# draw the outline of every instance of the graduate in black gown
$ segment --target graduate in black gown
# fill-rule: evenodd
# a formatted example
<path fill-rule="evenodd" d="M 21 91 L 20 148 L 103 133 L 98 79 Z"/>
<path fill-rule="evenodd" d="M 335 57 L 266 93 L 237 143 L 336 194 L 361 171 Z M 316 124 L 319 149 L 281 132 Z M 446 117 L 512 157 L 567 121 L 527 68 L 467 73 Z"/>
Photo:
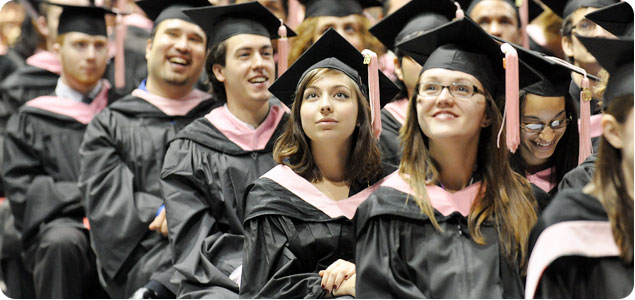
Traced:
<path fill-rule="evenodd" d="M 632 34 L 630 39 L 580 38 L 585 47 L 594 55 L 610 75 L 603 97 L 602 135 L 593 180 L 582 189 L 562 191 L 556 196 L 540 218 L 531 235 L 531 255 L 529 260 L 525 298 L 623 298 L 629 296 L 633 290 L 633 151 L 633 42 Z"/>
<path fill-rule="evenodd" d="M 520 59 L 539 73 L 542 80 L 530 86 L 524 88 L 519 92 L 520 144 L 518 149 L 511 157 L 511 165 L 514 170 L 528 179 L 531 183 L 553 196 L 558 190 L 557 186 L 565 174 L 578 165 L 579 155 L 579 138 L 577 118 L 577 112 L 573 101 L 568 92 L 571 71 L 576 71 L 576 67 L 552 57 L 547 57 L 540 53 L 515 46 Z M 539 203 L 542 209 L 549 202 Z"/>
<path fill-rule="evenodd" d="M 114 298 L 124 298 L 132 296 L 135 291 L 145 286 L 137 297 L 144 293 L 161 297 L 175 297 L 177 286 L 169 282 L 174 273 L 165 220 L 165 212 L 162 207 L 164 201 L 159 180 L 162 165 L 168 142 L 182 129 L 191 122 L 209 112 L 214 104 L 209 94 L 194 87 L 204 66 L 207 43 L 206 33 L 181 11 L 186 8 L 208 5 L 207 1 L 188 1 L 175 5 L 170 1 L 147 0 L 157 13 L 152 16 L 155 22 L 154 35 L 148 40 L 146 50 L 148 76 L 138 88 L 103 111 L 89 124 L 80 150 L 81 160 L 81 170 L 79 184 L 83 196 L 87 216 L 93 229 L 91 233 L 91 244 L 96 253 L 99 264 L 99 271 L 110 296 Z"/>
<path fill-rule="evenodd" d="M 471 19 L 464 18 L 397 45 L 402 49 L 430 55 L 423 66 L 414 96 L 410 99 L 408 115 L 402 133 L 404 151 L 399 171 L 388 176 L 377 191 L 357 209 L 356 232 L 357 297 L 366 298 L 517 298 L 523 296 L 522 267 L 525 261 L 529 232 L 537 217 L 537 204 L 529 184 L 521 175 L 514 173 L 509 165 L 505 139 L 497 147 L 497 135 L 500 129 L 504 74 L 501 62 L 503 55 L 498 44 Z M 533 83 L 539 78 L 520 63 L 520 88 Z"/>
<path fill-rule="evenodd" d="M 273 167 L 272 151 L 274 142 L 279 136 L 288 117 L 285 106 L 276 99 L 272 99 L 268 88 L 275 79 L 275 66 L 271 39 L 277 39 L 281 22 L 259 2 L 185 10 L 187 14 L 208 33 L 209 56 L 205 67 L 212 85 L 213 92 L 220 105 L 205 116 L 193 122 L 180 132 L 170 144 L 166 154 L 162 171 L 162 188 L 166 206 L 170 246 L 173 253 L 174 266 L 178 272 L 174 280 L 179 283 L 178 297 L 201 298 L 237 298 L 238 294 L 243 243 L 243 196 L 246 186 Z M 294 34 L 288 28 L 289 36 Z"/>
<path fill-rule="evenodd" d="M 382 133 L 379 140 L 379 145 L 382 156 L 382 162 L 388 163 L 398 166 L 401 158 L 401 150 L 399 138 L 399 132 L 405 120 L 408 100 L 412 96 L 421 68 L 421 64 L 395 46 L 395 44 L 435 28 L 448 22 L 454 18 L 456 13 L 456 5 L 449 0 L 433 1 L 425 0 L 423 1 L 411 1 L 406 4 L 368 30 L 374 35 L 390 50 L 396 55 L 395 66 L 395 74 L 405 88 L 399 97 L 382 108 Z"/>
<path fill-rule="evenodd" d="M 319 298 L 355 295 L 354 234 L 352 219 L 356 209 L 378 186 L 377 182 L 395 168 L 382 166 L 376 138 L 380 129 L 380 104 L 390 101 L 399 90 L 384 74 L 364 63 L 365 57 L 334 30 L 330 29 L 310 48 L 269 88 L 278 98 L 292 107 L 292 117 L 274 149 L 274 159 L 279 164 L 248 187 L 245 197 L 245 251 L 240 293 L 241 298 Z"/>
<path fill-rule="evenodd" d="M 36 298 L 64 298 L 101 297 L 95 266 L 95 257 L 89 243 L 89 225 L 84 220 L 85 215 L 81 196 L 77 184 L 80 168 L 79 148 L 87 125 L 93 117 L 110 102 L 111 93 L 110 84 L 102 78 L 108 60 L 106 29 L 104 14 L 108 11 L 98 7 L 64 6 L 58 29 L 58 42 L 53 46 L 63 69 L 53 95 L 39 97 L 29 101 L 9 119 L 4 147 L 3 177 L 5 181 L 5 190 L 10 203 L 16 226 L 20 231 L 27 269 L 33 273 Z"/>

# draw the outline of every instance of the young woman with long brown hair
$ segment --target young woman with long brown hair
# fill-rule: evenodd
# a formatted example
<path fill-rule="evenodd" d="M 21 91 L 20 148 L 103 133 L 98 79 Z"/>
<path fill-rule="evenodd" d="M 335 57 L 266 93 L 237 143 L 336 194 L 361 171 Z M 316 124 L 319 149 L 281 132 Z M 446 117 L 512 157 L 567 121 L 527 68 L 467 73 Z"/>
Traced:
<path fill-rule="evenodd" d="M 291 118 L 285 131 L 278 140 L 274 149 L 274 158 L 279 164 L 248 187 L 245 199 L 245 249 L 240 296 L 247 298 L 322 298 L 330 296 L 355 296 L 354 234 L 352 218 L 358 205 L 377 187 L 376 183 L 392 170 L 381 165 L 376 139 L 378 124 L 371 123 L 371 119 L 378 120 L 380 104 L 390 101 L 399 89 L 378 70 L 367 70 L 362 54 L 335 31 L 330 30 L 269 88 L 279 99 L 291 106 Z M 378 82 L 366 84 L 367 78 L 372 76 L 373 71 Z M 376 86 L 380 86 L 379 95 L 370 91 Z M 373 100 L 373 112 L 370 108 L 369 100 Z"/>
<path fill-rule="evenodd" d="M 399 48 L 429 55 L 420 75 L 415 93 L 410 100 L 408 114 L 401 135 L 404 150 L 399 170 L 386 178 L 379 189 L 357 209 L 356 236 L 357 296 L 363 298 L 518 298 L 522 296 L 522 268 L 526 259 L 527 239 L 537 217 L 535 200 L 529 183 L 510 168 L 505 141 L 497 148 L 497 135 L 502 121 L 500 97 L 505 91 L 500 87 L 504 72 L 501 63 L 502 55 L 497 44 L 477 24 L 466 18 L 440 27 L 423 35 L 400 44 Z M 530 71 L 521 66 L 521 74 L 533 75 Z M 521 87 L 531 83 L 521 78 Z"/>
<path fill-rule="evenodd" d="M 630 18 L 631 34 L 629 39 L 614 39 L 578 37 L 587 49 L 611 75 L 603 97 L 602 133 L 593 180 L 581 190 L 567 190 L 558 194 L 543 213 L 531 235 L 531 255 L 528 268 L 526 298 L 624 298 L 633 292 L 633 241 L 634 237 L 633 220 L 633 44 L 631 14 Z"/>

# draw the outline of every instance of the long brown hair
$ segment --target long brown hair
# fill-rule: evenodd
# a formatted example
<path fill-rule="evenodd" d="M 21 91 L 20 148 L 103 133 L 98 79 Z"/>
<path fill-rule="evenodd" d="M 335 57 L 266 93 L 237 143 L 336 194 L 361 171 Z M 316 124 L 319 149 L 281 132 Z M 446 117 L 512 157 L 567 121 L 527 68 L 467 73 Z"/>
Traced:
<path fill-rule="evenodd" d="M 317 68 L 308 72 L 298 85 L 291 111 L 291 117 L 284 132 L 278 139 L 274 147 L 273 155 L 276 162 L 287 165 L 306 180 L 319 183 L 322 179 L 322 175 L 313 158 L 310 145 L 311 141 L 306 135 L 302 127 L 300 112 L 304 91 L 309 86 L 323 76 L 341 72 L 335 69 L 325 68 Z M 373 136 L 370 121 L 370 107 L 366 97 L 362 93 L 357 84 L 353 84 L 353 89 L 358 102 L 357 126 L 352 135 L 352 150 L 348 155 L 344 174 L 346 182 L 350 185 L 354 182 L 363 183 L 368 183 L 379 175 L 381 171 L 380 154 L 376 140 Z"/>
<path fill-rule="evenodd" d="M 293 64 L 304 52 L 312 46 L 314 38 L 322 35 L 322 32 L 318 32 L 318 27 L 319 16 L 307 18 L 299 25 L 296 31 L 297 36 L 291 39 L 290 38 L 291 48 L 288 57 L 288 61 L 289 65 Z M 369 49 L 377 53 L 383 52 L 383 46 L 368 30 L 371 26 L 370 21 L 364 16 L 355 14 L 356 21 L 360 25 L 359 29 L 362 43 L 366 49 Z"/>
<path fill-rule="evenodd" d="M 611 225 L 614 239 L 620 250 L 620 256 L 625 262 L 629 263 L 633 261 L 634 228 L 633 225 L 633 200 L 626 191 L 627 186 L 621 166 L 622 162 L 622 155 L 621 150 L 614 147 L 604 138 L 601 138 L 598 153 L 593 180 L 599 199 L 606 211 Z M 633 103 L 634 99 L 633 95 L 627 95 L 613 99 L 604 113 L 611 115 L 615 118 L 618 123 L 624 124 L 628 115 L 633 109 Z"/>
<path fill-rule="evenodd" d="M 478 147 L 476 176 L 482 179 L 481 186 L 468 216 L 468 225 L 470 234 L 474 241 L 480 244 L 486 243 L 480 229 L 485 221 L 493 221 L 496 226 L 501 249 L 507 259 L 512 263 L 520 261 L 521 270 L 525 267 L 529 234 L 537 219 L 536 211 L 537 207 L 531 187 L 525 178 L 512 171 L 509 163 L 508 154 L 504 137 L 500 142 L 500 147 L 497 147 L 497 133 L 502 121 L 501 113 L 494 99 L 488 94 L 486 98 L 486 113 L 492 122 L 489 126 L 481 129 Z M 401 143 L 403 154 L 399 170 L 400 174 L 409 184 L 415 193 L 414 198 L 422 212 L 426 214 L 437 229 L 441 229 L 435 218 L 426 187 L 427 184 L 434 184 L 438 182 L 439 174 L 436 164 L 428 149 L 428 139 L 423 133 L 418 122 L 416 107 L 419 87 L 417 86 L 409 104 L 406 121 L 400 132 Z"/>

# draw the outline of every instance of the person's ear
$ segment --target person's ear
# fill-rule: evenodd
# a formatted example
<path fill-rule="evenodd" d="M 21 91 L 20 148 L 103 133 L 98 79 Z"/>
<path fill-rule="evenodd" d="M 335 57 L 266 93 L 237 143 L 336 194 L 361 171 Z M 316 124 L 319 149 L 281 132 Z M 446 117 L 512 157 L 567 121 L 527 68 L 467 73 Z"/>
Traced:
<path fill-rule="evenodd" d="M 151 39 L 147 39 L 146 45 L 146 49 L 145 56 L 147 62 L 148 60 L 148 58 L 151 51 L 153 40 Z"/>
<path fill-rule="evenodd" d="M 399 80 L 403 82 L 403 72 L 399 60 L 396 56 L 393 58 L 394 66 L 394 70 L 395 74 Z"/>
<path fill-rule="evenodd" d="M 602 131 L 603 138 L 616 149 L 620 149 L 624 146 L 623 127 L 620 123 L 616 120 L 614 116 L 608 114 L 604 114 L 601 121 Z"/>
<path fill-rule="evenodd" d="M 573 57 L 574 55 L 573 36 L 568 36 L 570 37 L 563 36 L 561 40 L 562 49 L 566 57 Z"/>
<path fill-rule="evenodd" d="M 219 82 L 224 82 L 226 78 L 224 74 L 224 70 L 226 69 L 219 64 L 215 64 L 212 66 L 212 70 L 214 74 L 214 75 Z"/>

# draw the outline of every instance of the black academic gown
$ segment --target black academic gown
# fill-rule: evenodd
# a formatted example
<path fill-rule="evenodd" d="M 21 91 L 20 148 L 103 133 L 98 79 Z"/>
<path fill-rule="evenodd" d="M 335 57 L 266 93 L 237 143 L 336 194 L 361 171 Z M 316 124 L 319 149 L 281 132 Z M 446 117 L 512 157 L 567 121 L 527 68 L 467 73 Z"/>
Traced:
<path fill-rule="evenodd" d="M 566 173 L 561 181 L 558 186 L 558 190 L 573 189 L 580 190 L 591 181 L 594 175 L 595 169 L 595 162 L 597 159 L 597 152 L 593 152 L 588 158 L 575 168 Z"/>
<path fill-rule="evenodd" d="M 399 166 L 402 154 L 402 151 L 400 145 L 399 131 L 403 125 L 387 110 L 382 108 L 381 113 L 381 120 L 382 130 L 379 139 L 378 144 L 381 154 L 382 162 L 395 166 Z"/>
<path fill-rule="evenodd" d="M 51 234 L 61 234 L 58 229 L 73 228 L 78 248 L 83 248 L 82 253 L 76 253 L 77 258 L 81 255 L 85 259 L 82 265 L 69 266 L 63 279 L 52 280 L 46 276 L 58 276 L 53 273 L 43 274 L 45 278 L 39 278 L 36 270 L 36 297 L 85 297 L 90 294 L 82 294 L 82 277 L 88 278 L 88 270 L 94 267 L 94 256 L 88 244 L 87 233 L 83 220 L 85 213 L 77 183 L 80 169 L 80 160 L 78 150 L 82 141 L 88 120 L 80 121 L 69 112 L 61 112 L 45 107 L 27 104 L 23 106 L 9 119 L 4 146 L 3 168 L 2 173 L 5 184 L 5 191 L 9 200 L 16 227 L 21 235 L 22 245 L 26 255 L 27 270 L 39 269 L 44 264 L 50 264 L 50 259 L 63 263 L 67 257 L 41 257 L 41 246 L 51 238 Z M 78 291 L 79 293 L 65 294 L 70 291 Z M 69 284 L 68 280 L 80 280 Z M 74 271 L 78 274 L 67 274 Z M 67 99 L 60 99 L 66 101 L 74 101 Z M 104 101 L 111 102 L 110 98 Z"/>
<path fill-rule="evenodd" d="M 356 216 L 356 261 L 357 272 L 356 293 L 358 298 L 520 298 L 523 294 L 523 283 L 517 265 L 509 263 L 503 256 L 499 247 L 497 231 L 491 222 L 482 224 L 481 231 L 488 244 L 479 245 L 470 238 L 466 217 L 456 211 L 443 215 L 435 208 L 435 217 L 442 230 L 434 228 L 428 217 L 422 213 L 410 194 L 388 186 L 382 186 L 358 208 Z"/>
<path fill-rule="evenodd" d="M 633 263 L 626 263 L 618 257 L 619 250 L 615 244 L 606 213 L 599 200 L 579 190 L 568 190 L 558 194 L 540 217 L 530 236 L 530 250 L 531 254 L 528 266 L 526 298 L 624 298 L 633 291 L 634 275 Z"/>
<path fill-rule="evenodd" d="M 99 270 L 107 283 L 107 290 L 111 297 L 118 298 L 130 297 L 134 291 L 148 282 L 154 275 L 168 270 L 171 265 L 171 257 L 167 239 L 157 232 L 148 229 L 163 201 L 159 177 L 164 156 L 168 143 L 183 127 L 211 110 L 213 104 L 212 100 L 203 101 L 184 116 L 169 116 L 147 101 L 132 95 L 128 95 L 107 108 L 95 117 L 88 127 L 80 150 L 82 167 L 79 183 L 80 189 L 85 200 L 86 213 L 91 225 L 91 243 L 100 264 Z M 177 288 L 170 286 L 169 281 L 159 281 L 174 292 Z"/>
<path fill-rule="evenodd" d="M 165 197 L 170 243 L 174 257 L 174 266 L 178 271 L 176 278 L 180 283 L 177 298 L 237 298 L 239 286 L 233 278 L 241 273 L 235 273 L 230 280 L 230 275 L 242 264 L 243 250 L 243 193 L 248 185 L 275 165 L 272 155 L 274 143 L 283 131 L 289 115 L 284 113 L 264 148 L 257 150 L 245 150 L 232 141 L 206 118 L 200 118 L 184 129 L 169 145 L 162 172 L 162 184 Z"/>

